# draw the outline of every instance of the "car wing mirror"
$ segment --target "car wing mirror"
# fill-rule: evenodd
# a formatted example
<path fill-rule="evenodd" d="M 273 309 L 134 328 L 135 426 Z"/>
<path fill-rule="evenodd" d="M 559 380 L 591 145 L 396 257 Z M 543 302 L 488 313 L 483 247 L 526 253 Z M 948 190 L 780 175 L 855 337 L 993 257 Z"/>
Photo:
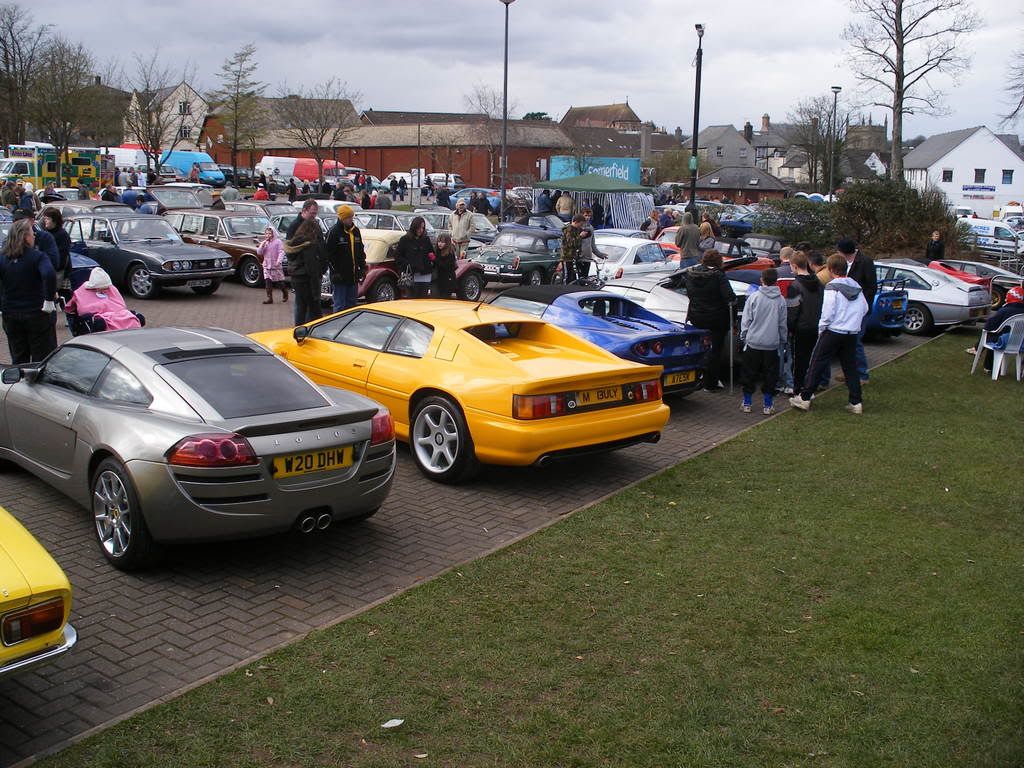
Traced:
<path fill-rule="evenodd" d="M 0 380 L 3 384 L 12 385 L 21 381 L 23 377 L 23 372 L 21 368 L 17 367 L 10 367 L 8 368 L 4 368 L 0 376 Z"/>
<path fill-rule="evenodd" d="M 309 335 L 309 328 L 305 326 L 296 326 L 293 331 L 293 337 L 297 344 L 302 344 Z"/>

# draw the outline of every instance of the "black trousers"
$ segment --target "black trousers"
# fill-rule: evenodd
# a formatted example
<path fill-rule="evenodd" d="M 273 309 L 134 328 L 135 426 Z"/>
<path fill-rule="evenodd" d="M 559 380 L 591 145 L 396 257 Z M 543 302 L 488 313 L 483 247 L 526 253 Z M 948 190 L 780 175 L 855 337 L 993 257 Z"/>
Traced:
<path fill-rule="evenodd" d="M 294 294 L 294 321 L 297 326 L 322 317 L 321 300 L 321 281 L 319 276 L 304 275 L 292 276 L 292 287 Z"/>
<path fill-rule="evenodd" d="M 691 317 L 687 321 L 695 327 L 709 330 L 711 345 L 707 358 L 704 381 L 706 387 L 715 387 L 722 379 L 723 354 L 728 333 L 728 325 L 702 322 L 700 318 Z M 733 339 L 729 338 L 728 343 L 733 343 Z M 729 364 L 726 358 L 725 365 Z"/>
<path fill-rule="evenodd" d="M 761 384 L 762 394 L 774 396 L 776 392 L 779 372 L 779 349 L 763 350 L 748 347 L 742 352 L 741 367 L 741 382 L 743 393 L 748 396 L 753 394 L 759 380 Z"/>
<path fill-rule="evenodd" d="M 856 356 L 858 333 L 844 334 L 827 330 L 821 333 L 813 350 L 807 375 L 802 385 L 801 397 L 805 400 L 809 400 L 819 380 L 834 357 L 838 357 L 845 377 L 849 393 L 849 403 L 855 405 L 862 402 L 862 393 L 861 380 L 857 371 Z"/>
<path fill-rule="evenodd" d="M 3 329 L 7 336 L 12 365 L 18 365 L 40 361 L 56 348 L 55 337 L 54 314 L 38 310 L 27 312 L 3 312 Z"/>
<path fill-rule="evenodd" d="M 803 387 L 807 374 L 813 350 L 818 338 L 817 331 L 796 331 L 793 336 L 793 375 L 794 387 L 799 390 Z"/>

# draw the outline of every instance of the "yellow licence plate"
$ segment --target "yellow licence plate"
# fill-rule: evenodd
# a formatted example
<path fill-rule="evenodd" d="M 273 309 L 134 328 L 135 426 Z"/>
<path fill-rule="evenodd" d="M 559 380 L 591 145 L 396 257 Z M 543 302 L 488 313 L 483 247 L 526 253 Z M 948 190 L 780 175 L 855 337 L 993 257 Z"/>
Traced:
<path fill-rule="evenodd" d="M 273 458 L 273 477 L 278 479 L 312 473 L 336 470 L 351 466 L 353 462 L 353 446 L 343 446 L 329 449 L 277 457 Z"/>
<path fill-rule="evenodd" d="M 893 309 L 902 309 L 903 307 L 903 301 L 901 300 L 894 300 L 891 305 Z"/>
<path fill-rule="evenodd" d="M 621 401 L 622 397 L 622 388 L 618 386 L 591 389 L 577 392 L 577 407 L 589 407 L 608 403 Z"/>
<path fill-rule="evenodd" d="M 665 387 L 674 386 L 679 384 L 690 383 L 696 380 L 696 371 L 685 371 L 680 373 L 666 374 L 663 378 L 662 386 Z"/>

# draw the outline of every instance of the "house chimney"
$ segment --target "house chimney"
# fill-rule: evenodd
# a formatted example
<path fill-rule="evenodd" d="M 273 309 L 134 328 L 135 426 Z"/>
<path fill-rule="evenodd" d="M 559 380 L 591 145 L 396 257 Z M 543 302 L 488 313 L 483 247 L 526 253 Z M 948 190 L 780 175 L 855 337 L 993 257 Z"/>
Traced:
<path fill-rule="evenodd" d="M 811 125 L 812 133 L 816 134 L 818 130 L 819 122 L 819 118 L 816 116 L 811 116 Z"/>
<path fill-rule="evenodd" d="M 680 126 L 677 126 L 674 132 L 675 137 L 677 142 L 681 144 L 683 140 L 683 132 Z"/>
<path fill-rule="evenodd" d="M 642 162 L 650 161 L 651 156 L 652 132 L 652 124 L 649 122 L 643 122 L 640 127 L 640 157 Z"/>
<path fill-rule="evenodd" d="M 768 113 L 762 114 L 762 124 L 761 131 L 764 133 L 768 133 L 770 130 L 770 117 Z"/>
<path fill-rule="evenodd" d="M 101 76 L 97 74 L 94 78 L 94 82 L 95 86 L 100 86 L 102 82 L 101 80 Z"/>
<path fill-rule="evenodd" d="M 753 128 L 751 123 L 747 121 L 744 126 L 743 131 L 743 137 L 748 143 L 752 143 L 753 133 Z"/>

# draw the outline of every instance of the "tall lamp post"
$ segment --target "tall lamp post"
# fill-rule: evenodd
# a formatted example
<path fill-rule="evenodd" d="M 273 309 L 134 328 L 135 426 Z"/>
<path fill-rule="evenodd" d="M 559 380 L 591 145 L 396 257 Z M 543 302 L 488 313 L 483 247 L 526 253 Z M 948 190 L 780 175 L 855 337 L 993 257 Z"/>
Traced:
<path fill-rule="evenodd" d="M 702 40 L 705 27 L 699 23 L 694 25 L 698 38 L 698 48 L 696 54 L 696 72 L 691 156 L 689 166 L 691 174 L 689 202 L 687 208 L 693 215 L 695 220 L 697 216 L 696 199 L 696 189 L 698 169 L 698 139 L 702 60 Z"/>
<path fill-rule="evenodd" d="M 499 220 L 504 220 L 506 207 L 506 179 L 508 159 L 507 153 L 508 103 L 508 41 L 509 19 L 509 6 L 516 0 L 499 0 L 505 7 L 504 44 L 503 98 L 502 138 L 501 159 L 501 181 L 499 215 Z"/>
<path fill-rule="evenodd" d="M 829 172 L 828 197 L 830 202 L 832 201 L 833 191 L 833 177 L 835 165 L 836 134 L 837 102 L 838 94 L 841 90 L 841 86 L 831 86 L 834 97 L 834 101 L 832 114 L 831 137 L 831 142 L 829 160 Z"/>

